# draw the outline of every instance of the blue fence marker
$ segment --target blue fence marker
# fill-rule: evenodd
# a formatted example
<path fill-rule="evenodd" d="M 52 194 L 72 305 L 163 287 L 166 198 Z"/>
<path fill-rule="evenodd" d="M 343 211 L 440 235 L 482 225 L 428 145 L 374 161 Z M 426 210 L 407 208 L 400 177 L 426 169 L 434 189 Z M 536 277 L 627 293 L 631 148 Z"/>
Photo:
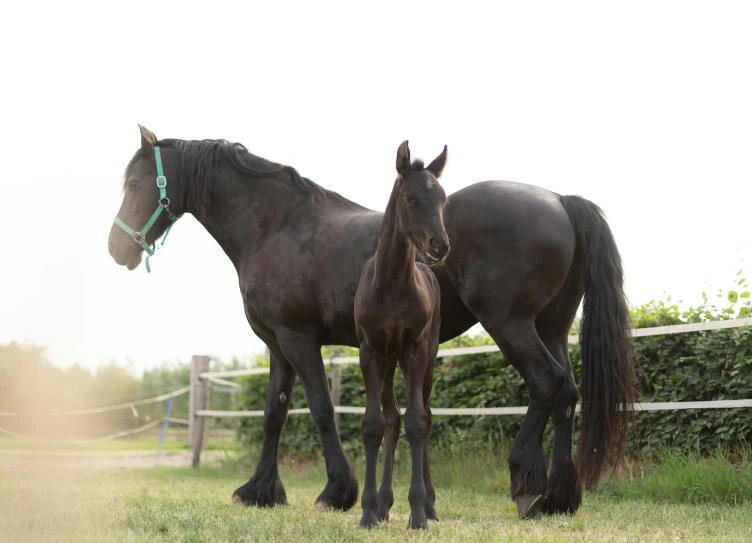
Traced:
<path fill-rule="evenodd" d="M 170 395 L 168 402 L 166 413 L 162 430 L 159 445 L 159 453 L 162 453 L 163 444 L 165 437 L 168 424 L 171 412 L 172 404 L 173 404 L 174 396 Z"/>

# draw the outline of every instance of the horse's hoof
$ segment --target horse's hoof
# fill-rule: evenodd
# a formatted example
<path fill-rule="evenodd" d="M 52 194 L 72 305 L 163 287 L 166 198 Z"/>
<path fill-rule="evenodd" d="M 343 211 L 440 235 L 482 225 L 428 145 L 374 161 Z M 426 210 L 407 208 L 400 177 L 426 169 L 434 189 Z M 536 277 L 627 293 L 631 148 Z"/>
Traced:
<path fill-rule="evenodd" d="M 331 508 L 335 510 L 346 511 L 353 507 L 357 501 L 358 495 L 358 480 L 352 467 L 347 460 L 343 468 L 340 470 L 336 478 L 331 479 L 316 500 L 315 504 L 316 510 L 327 509 Z"/>
<path fill-rule="evenodd" d="M 438 517 L 435 508 L 432 506 L 428 506 L 428 504 L 425 508 L 426 517 L 428 520 L 432 520 L 438 522 L 439 522 L 439 518 Z"/>
<path fill-rule="evenodd" d="M 267 480 L 263 480 L 253 476 L 247 483 L 235 490 L 232 496 L 232 500 L 233 504 L 238 505 L 264 507 L 272 507 L 280 505 L 287 505 L 286 493 L 281 481 L 278 477 Z"/>
<path fill-rule="evenodd" d="M 363 515 L 360 521 L 360 528 L 371 529 L 377 526 L 378 522 L 376 515 L 372 511 Z"/>
<path fill-rule="evenodd" d="M 328 510 L 332 508 L 332 505 L 325 502 L 321 500 L 318 500 L 314 505 L 314 511 L 318 511 L 316 512 Z"/>
<path fill-rule="evenodd" d="M 408 521 L 408 529 L 427 529 L 427 520 L 425 514 L 421 515 L 413 515 L 411 514 Z"/>
<path fill-rule="evenodd" d="M 518 514 L 521 519 L 529 519 L 534 517 L 540 513 L 545 502 L 545 498 L 543 494 L 525 494 L 515 499 Z"/>

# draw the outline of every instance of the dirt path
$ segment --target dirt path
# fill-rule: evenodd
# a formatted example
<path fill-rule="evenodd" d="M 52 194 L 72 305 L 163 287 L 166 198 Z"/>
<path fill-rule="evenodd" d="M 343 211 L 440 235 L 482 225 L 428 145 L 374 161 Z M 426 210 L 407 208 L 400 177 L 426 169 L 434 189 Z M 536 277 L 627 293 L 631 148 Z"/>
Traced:
<path fill-rule="evenodd" d="M 98 471 L 112 469 L 133 469 L 155 467 L 159 466 L 186 467 L 191 466 L 192 452 L 139 453 L 98 455 L 75 453 L 58 454 L 36 451 L 4 451 L 0 456 L 0 470 L 38 470 L 42 468 L 63 469 L 75 471 Z M 201 456 L 201 466 L 214 465 L 226 454 L 221 451 L 204 451 Z"/>

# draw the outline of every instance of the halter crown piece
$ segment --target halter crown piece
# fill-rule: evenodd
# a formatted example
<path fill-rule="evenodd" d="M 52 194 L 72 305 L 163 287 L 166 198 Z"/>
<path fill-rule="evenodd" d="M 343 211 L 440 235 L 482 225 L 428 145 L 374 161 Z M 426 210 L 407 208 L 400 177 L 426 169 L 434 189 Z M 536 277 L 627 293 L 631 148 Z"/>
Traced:
<path fill-rule="evenodd" d="M 164 175 L 161 157 L 160 147 L 155 146 L 154 150 L 157 172 L 156 184 L 159 190 L 159 195 L 158 206 L 146 224 L 140 231 L 136 231 L 128 226 L 117 215 L 113 222 L 129 235 L 137 244 L 141 246 L 148 255 L 145 261 L 145 265 L 148 273 L 150 273 L 150 258 L 159 252 L 164 245 L 172 227 L 179 217 L 169 210 L 170 201 L 166 194 L 167 179 Z M 151 228 L 164 210 L 170 219 L 170 223 L 160 243 L 155 240 L 154 244 L 150 246 L 146 242 L 146 236 Z"/>

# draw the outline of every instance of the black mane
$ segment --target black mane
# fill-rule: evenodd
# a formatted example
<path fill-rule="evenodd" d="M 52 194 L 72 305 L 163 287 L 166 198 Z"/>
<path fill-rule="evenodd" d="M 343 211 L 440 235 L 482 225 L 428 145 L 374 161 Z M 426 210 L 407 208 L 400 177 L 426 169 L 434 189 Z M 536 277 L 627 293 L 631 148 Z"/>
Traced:
<path fill-rule="evenodd" d="M 178 152 L 180 159 L 180 176 L 181 196 L 185 207 L 198 212 L 209 207 L 211 200 L 211 194 L 217 183 L 219 168 L 224 158 L 234 169 L 253 178 L 281 178 L 306 195 L 313 201 L 328 201 L 344 204 L 354 205 L 336 192 L 327 190 L 299 174 L 293 167 L 276 163 L 250 153 L 243 144 L 222 139 L 186 140 L 166 139 L 158 141 L 156 145 L 173 147 Z M 124 182 L 128 177 L 130 169 L 137 160 L 146 156 L 147 152 L 142 147 L 136 153 L 126 168 Z"/>

